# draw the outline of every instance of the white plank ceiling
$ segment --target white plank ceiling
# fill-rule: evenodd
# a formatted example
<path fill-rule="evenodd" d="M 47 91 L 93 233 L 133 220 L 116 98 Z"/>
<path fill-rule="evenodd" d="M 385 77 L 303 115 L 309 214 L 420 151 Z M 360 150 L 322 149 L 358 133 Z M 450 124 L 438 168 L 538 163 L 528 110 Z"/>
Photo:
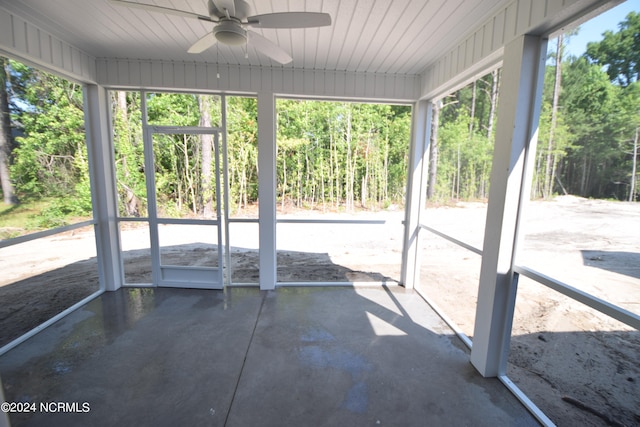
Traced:
<path fill-rule="evenodd" d="M 249 47 L 246 58 L 243 47 L 216 46 L 200 54 L 187 54 L 189 46 L 212 29 L 213 24 L 183 17 L 117 6 L 105 0 L 0 0 L 0 6 L 24 18 L 95 58 L 111 58 L 153 60 L 165 60 L 337 71 L 366 72 L 412 75 L 419 74 L 456 44 L 510 0 L 248 0 L 254 14 L 293 11 L 325 12 L 332 16 L 332 26 L 309 29 L 253 29 L 289 52 L 293 58 L 293 63 L 282 66 Z M 165 7 L 181 9 L 207 15 L 206 0 L 131 0 Z"/>

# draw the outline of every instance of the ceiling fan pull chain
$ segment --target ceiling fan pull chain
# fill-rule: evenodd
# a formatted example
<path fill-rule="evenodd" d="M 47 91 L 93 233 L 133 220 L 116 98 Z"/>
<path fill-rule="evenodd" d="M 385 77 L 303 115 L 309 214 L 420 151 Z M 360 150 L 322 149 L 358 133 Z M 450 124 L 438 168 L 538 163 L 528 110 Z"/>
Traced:
<path fill-rule="evenodd" d="M 217 79 L 220 79 L 219 66 L 219 48 L 220 47 L 216 46 L 216 75 Z"/>

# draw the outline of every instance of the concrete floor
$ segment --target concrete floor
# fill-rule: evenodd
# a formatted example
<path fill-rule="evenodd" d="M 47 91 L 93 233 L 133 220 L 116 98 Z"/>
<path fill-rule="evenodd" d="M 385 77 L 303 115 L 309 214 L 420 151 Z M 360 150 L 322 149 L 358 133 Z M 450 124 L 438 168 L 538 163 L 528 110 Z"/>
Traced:
<path fill-rule="evenodd" d="M 35 402 L 38 406 L 36 413 L 10 415 L 12 426 L 323 426 L 535 426 L 537 422 L 497 379 L 483 379 L 468 362 L 468 351 L 454 334 L 418 295 L 402 288 L 281 288 L 270 293 L 242 287 L 217 291 L 178 289 L 122 289 L 99 297 L 0 357 L 0 373 L 7 402 Z M 41 413 L 40 402 L 78 402 L 78 413 Z"/>

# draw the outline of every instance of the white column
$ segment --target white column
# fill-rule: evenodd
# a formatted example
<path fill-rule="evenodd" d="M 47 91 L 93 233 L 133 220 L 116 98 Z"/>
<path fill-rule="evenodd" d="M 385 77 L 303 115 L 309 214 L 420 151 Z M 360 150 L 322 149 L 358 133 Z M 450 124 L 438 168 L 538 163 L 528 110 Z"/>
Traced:
<path fill-rule="evenodd" d="M 504 374 L 509 346 L 516 291 L 512 270 L 519 214 L 523 198 L 528 198 L 530 181 L 524 178 L 526 158 L 534 159 L 546 56 L 546 40 L 533 36 L 520 36 L 505 47 L 494 153 L 480 277 L 471 362 L 484 377 Z"/>
<path fill-rule="evenodd" d="M 414 105 L 412 115 L 412 128 L 410 148 L 409 166 L 405 206 L 405 223 L 402 258 L 401 281 L 406 288 L 412 289 L 419 284 L 420 270 L 419 255 L 420 215 L 423 210 L 423 205 L 425 201 L 428 157 L 428 151 L 430 140 L 432 109 L 432 103 L 427 101 L 419 101 Z"/>
<path fill-rule="evenodd" d="M 116 290 L 121 287 L 124 281 L 123 269 L 120 254 L 119 233 L 117 221 L 117 196 L 112 141 L 110 137 L 110 124 L 108 104 L 108 93 L 105 88 L 95 85 L 87 85 L 84 92 L 84 99 L 85 124 L 91 183 L 91 189 L 94 217 L 98 223 L 95 227 L 99 274 L 101 287 L 108 291 Z"/>
<path fill-rule="evenodd" d="M 258 174 L 259 184 L 258 188 L 259 210 L 259 282 L 261 290 L 274 290 L 277 279 L 276 241 L 276 127 L 275 98 L 272 92 L 258 93 Z"/>

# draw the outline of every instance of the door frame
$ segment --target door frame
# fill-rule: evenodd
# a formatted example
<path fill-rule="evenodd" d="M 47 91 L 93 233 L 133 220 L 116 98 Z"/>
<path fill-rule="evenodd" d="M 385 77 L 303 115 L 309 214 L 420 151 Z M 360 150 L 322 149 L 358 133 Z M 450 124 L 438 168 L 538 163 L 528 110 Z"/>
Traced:
<path fill-rule="evenodd" d="M 207 289 L 224 289 L 224 274 L 225 246 L 223 242 L 224 224 L 227 208 L 222 191 L 221 181 L 223 177 L 220 166 L 220 134 L 224 131 L 220 128 L 214 127 L 160 126 L 146 125 L 143 131 L 147 192 L 149 234 L 150 238 L 151 265 L 152 281 L 155 286 L 162 287 L 177 287 Z M 211 134 L 214 138 L 214 165 L 216 200 L 216 219 L 197 219 L 159 218 L 157 208 L 155 174 L 155 161 L 153 149 L 153 138 L 155 134 L 166 135 L 184 134 L 193 135 Z M 217 227 L 217 267 L 185 266 L 163 265 L 161 257 L 158 226 L 164 224 L 195 225 L 205 225 Z"/>

